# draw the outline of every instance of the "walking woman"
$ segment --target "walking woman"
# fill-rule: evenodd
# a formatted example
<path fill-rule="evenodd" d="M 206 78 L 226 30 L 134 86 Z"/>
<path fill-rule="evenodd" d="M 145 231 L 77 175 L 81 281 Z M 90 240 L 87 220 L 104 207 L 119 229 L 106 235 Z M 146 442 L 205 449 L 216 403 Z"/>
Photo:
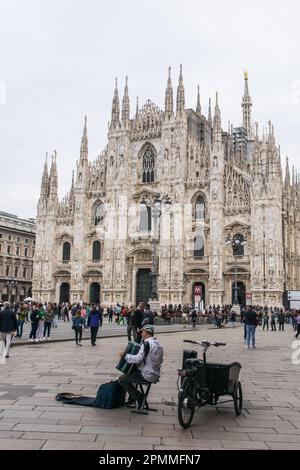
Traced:
<path fill-rule="evenodd" d="M 54 318 L 54 312 L 51 305 L 48 305 L 47 310 L 45 317 L 44 326 L 44 334 L 43 338 L 45 341 L 46 337 L 46 333 L 47 335 L 47 340 L 50 340 L 50 332 Z"/>
<path fill-rule="evenodd" d="M 96 306 L 97 305 L 93 305 L 93 307 L 89 315 L 88 320 L 87 327 L 89 327 L 91 332 L 91 342 L 92 346 L 96 346 L 96 340 L 99 327 L 99 326 L 102 327 L 102 323 L 103 319 L 102 313 L 103 309 L 100 305 L 99 311 Z"/>
<path fill-rule="evenodd" d="M 75 339 L 76 345 L 82 346 L 81 342 L 82 338 L 82 334 L 84 323 L 84 319 L 81 315 L 81 310 L 78 310 L 72 320 L 73 323 L 72 328 L 75 332 Z"/>

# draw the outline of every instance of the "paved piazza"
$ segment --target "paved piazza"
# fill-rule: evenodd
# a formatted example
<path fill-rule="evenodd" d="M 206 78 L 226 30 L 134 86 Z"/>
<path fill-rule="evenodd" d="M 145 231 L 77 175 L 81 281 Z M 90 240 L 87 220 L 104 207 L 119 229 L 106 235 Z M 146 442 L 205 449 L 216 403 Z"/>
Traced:
<path fill-rule="evenodd" d="M 70 342 L 28 345 L 12 348 L 11 356 L 6 365 L 0 365 L 1 376 L 0 395 L 0 449 L 74 449 L 74 442 L 77 449 L 122 449 L 166 450 L 177 449 L 300 449 L 300 392 L 299 387 L 300 365 L 292 365 L 292 344 L 295 339 L 291 326 L 286 324 L 286 332 L 265 332 L 259 329 L 257 333 L 257 349 L 248 351 L 244 346 L 241 327 L 218 330 L 209 329 L 157 335 L 165 350 L 165 361 L 160 382 L 152 387 L 149 402 L 156 405 L 159 410 L 147 416 L 132 414 L 128 408 L 105 410 L 65 405 L 55 401 L 54 397 L 58 392 L 67 391 L 78 392 L 94 396 L 99 385 L 118 376 L 115 366 L 118 360 L 117 353 L 125 344 L 126 338 L 100 338 L 95 349 L 87 340 L 81 348 Z M 190 429 L 184 431 L 178 424 L 176 407 L 171 403 L 177 401 L 176 370 L 181 364 L 182 351 L 186 345 L 181 341 L 185 339 L 205 339 L 228 342 L 225 348 L 209 348 L 209 359 L 227 362 L 238 360 L 242 363 L 241 379 L 244 393 L 244 411 L 240 417 L 236 417 L 232 405 L 222 409 L 204 408 L 197 413 Z"/>

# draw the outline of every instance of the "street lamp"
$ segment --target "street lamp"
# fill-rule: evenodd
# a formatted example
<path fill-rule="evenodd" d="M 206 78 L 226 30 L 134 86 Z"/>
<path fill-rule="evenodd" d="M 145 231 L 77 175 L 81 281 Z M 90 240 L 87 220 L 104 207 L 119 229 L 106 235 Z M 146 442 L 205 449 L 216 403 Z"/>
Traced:
<path fill-rule="evenodd" d="M 239 249 L 242 246 L 244 246 L 248 243 L 244 240 L 241 240 L 236 234 L 231 240 L 230 235 L 227 239 L 226 237 L 225 244 L 227 245 L 231 245 L 233 250 L 233 254 L 235 259 L 235 268 L 234 272 L 235 276 L 234 289 L 234 299 L 233 303 L 234 305 L 238 305 L 238 296 L 237 275 L 237 253 Z"/>
<path fill-rule="evenodd" d="M 158 222 L 162 212 L 162 206 L 163 202 L 166 210 L 169 210 L 171 203 L 170 197 L 164 194 L 161 198 L 158 194 L 153 201 L 149 202 L 143 197 L 140 204 L 141 210 L 146 211 L 149 207 L 151 210 L 151 216 L 153 219 L 154 226 L 153 231 L 153 236 L 152 241 L 153 249 L 152 270 L 151 274 L 152 278 L 151 289 L 151 300 L 158 300 L 157 287 L 158 267 L 157 245 L 159 236 L 157 236 L 157 230 Z"/>

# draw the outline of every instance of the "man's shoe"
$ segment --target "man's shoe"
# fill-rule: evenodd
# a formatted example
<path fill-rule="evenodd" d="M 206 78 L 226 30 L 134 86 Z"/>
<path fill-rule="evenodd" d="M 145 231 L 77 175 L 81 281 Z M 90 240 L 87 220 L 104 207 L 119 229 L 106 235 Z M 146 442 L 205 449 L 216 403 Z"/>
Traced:
<path fill-rule="evenodd" d="M 129 398 L 127 402 L 125 402 L 124 406 L 129 407 L 135 407 L 136 405 L 136 401 L 135 399 L 131 399 Z"/>

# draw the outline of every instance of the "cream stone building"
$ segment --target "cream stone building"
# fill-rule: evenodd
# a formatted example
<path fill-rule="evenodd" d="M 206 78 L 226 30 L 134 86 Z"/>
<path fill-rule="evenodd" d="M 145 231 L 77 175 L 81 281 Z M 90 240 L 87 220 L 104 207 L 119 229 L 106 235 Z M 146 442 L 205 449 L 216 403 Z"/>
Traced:
<path fill-rule="evenodd" d="M 291 178 L 288 163 L 283 181 L 279 147 L 276 145 L 273 126 L 270 121 L 267 130 L 259 137 L 258 124 L 253 127 L 251 118 L 252 102 L 249 92 L 247 72 L 244 78 L 244 95 L 242 99 L 242 124 L 238 127 L 229 126 L 228 131 L 222 128 L 220 111 L 217 94 L 213 116 L 210 99 L 207 117 L 201 107 L 199 90 L 195 109 L 185 108 L 185 92 L 181 66 L 175 106 L 170 71 L 165 94 L 164 111 L 149 100 L 141 107 L 137 103 L 135 113 L 131 115 L 127 78 L 120 112 L 117 82 L 115 87 L 107 147 L 95 161 L 89 161 L 88 152 L 87 122 L 85 121 L 80 153 L 70 191 L 62 201 L 58 200 L 58 179 L 55 152 L 49 173 L 45 162 L 37 211 L 36 244 L 33 281 L 33 297 L 50 301 L 99 301 L 107 305 L 119 302 L 132 303 L 151 298 L 151 270 L 157 270 L 157 293 L 160 303 L 190 304 L 201 299 L 206 304 L 231 304 L 236 271 L 239 304 L 251 299 L 253 304 L 283 306 L 286 290 L 300 289 L 299 247 L 299 220 L 300 186 L 294 172 Z M 234 251 L 231 244 L 224 243 L 227 239 L 247 242 Z M 154 218 L 158 200 L 162 201 L 158 217 Z M 168 211 L 165 207 L 165 200 L 172 203 Z"/>

